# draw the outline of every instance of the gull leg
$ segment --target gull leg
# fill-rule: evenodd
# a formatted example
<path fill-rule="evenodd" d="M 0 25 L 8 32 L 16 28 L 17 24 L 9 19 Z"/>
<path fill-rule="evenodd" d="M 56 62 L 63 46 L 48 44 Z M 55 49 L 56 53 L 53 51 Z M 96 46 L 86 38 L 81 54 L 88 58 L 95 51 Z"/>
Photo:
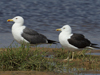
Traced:
<path fill-rule="evenodd" d="M 64 61 L 69 60 L 67 61 L 72 61 L 74 58 L 74 52 L 72 52 L 72 57 L 73 58 L 69 59 L 69 54 L 66 60 L 65 58 Z M 68 53 L 69 53 L 69 52 L 68 51 Z"/>
<path fill-rule="evenodd" d="M 72 52 L 72 58 L 67 60 L 72 61 L 74 58 L 74 52 Z"/>
<path fill-rule="evenodd" d="M 71 60 L 75 59 L 74 58 L 74 52 L 72 52 L 72 59 Z"/>
<path fill-rule="evenodd" d="M 11 47 L 11 46 L 15 40 L 11 41 L 13 42 L 7 47 Z"/>
<path fill-rule="evenodd" d="M 69 50 L 68 52 L 68 56 L 65 60 L 64 58 L 64 61 L 69 60 Z"/>

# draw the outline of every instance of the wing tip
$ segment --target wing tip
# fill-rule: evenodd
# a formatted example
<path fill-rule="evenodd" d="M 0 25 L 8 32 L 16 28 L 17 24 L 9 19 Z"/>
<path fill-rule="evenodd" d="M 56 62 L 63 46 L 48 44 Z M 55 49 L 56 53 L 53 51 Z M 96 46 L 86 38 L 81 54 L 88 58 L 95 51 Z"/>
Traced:
<path fill-rule="evenodd" d="M 58 42 L 53 40 L 49 40 L 48 38 L 48 44 L 56 44 L 60 42 Z"/>

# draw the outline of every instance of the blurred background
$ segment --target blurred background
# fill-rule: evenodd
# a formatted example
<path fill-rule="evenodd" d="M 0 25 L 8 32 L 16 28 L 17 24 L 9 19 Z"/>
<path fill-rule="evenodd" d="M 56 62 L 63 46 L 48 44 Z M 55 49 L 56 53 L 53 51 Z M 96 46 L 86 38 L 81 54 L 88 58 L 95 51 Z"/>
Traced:
<path fill-rule="evenodd" d="M 7 22 L 7 19 L 10 19 L 16 16 L 21 16 L 25 19 L 25 23 L 24 24 L 28 27 L 37 31 L 40 33 L 44 34 L 47 38 L 58 41 L 58 36 L 60 32 L 57 32 L 56 30 L 57 28 L 61 28 L 62 26 L 67 24 L 71 26 L 72 28 L 73 33 L 80 33 L 84 34 L 86 38 L 87 38 L 92 41 L 91 42 L 99 44 L 100 47 L 100 0 L 0 0 L 0 47 L 8 47 L 12 41 L 13 39 L 11 32 L 11 28 L 13 24 L 13 22 Z M 59 45 L 54 45 L 51 47 L 62 47 Z"/>

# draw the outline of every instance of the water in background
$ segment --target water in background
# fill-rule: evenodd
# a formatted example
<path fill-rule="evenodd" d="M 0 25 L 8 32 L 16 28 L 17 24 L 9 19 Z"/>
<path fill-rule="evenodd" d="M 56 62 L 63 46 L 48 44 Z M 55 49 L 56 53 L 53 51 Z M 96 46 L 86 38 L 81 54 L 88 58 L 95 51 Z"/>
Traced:
<path fill-rule="evenodd" d="M 33 29 L 47 36 L 49 38 L 58 41 L 58 34 L 61 32 L 58 32 L 54 31 L 58 28 L 60 28 L 64 25 L 69 24 L 72 28 L 74 33 L 80 33 L 84 34 L 87 38 L 93 42 L 99 44 L 100 46 L 100 0 L 19 0 L 0 0 L 0 34 L 1 32 L 0 36 L 3 38 L 0 38 L 0 41 L 2 45 L 0 46 L 1 48 L 3 44 L 5 47 L 7 43 L 7 46 L 11 43 L 13 38 L 11 34 L 11 27 L 13 23 L 13 22 L 8 23 L 7 20 L 8 19 L 12 18 L 16 16 L 21 16 L 25 19 L 25 23 L 24 24 L 28 27 Z"/>

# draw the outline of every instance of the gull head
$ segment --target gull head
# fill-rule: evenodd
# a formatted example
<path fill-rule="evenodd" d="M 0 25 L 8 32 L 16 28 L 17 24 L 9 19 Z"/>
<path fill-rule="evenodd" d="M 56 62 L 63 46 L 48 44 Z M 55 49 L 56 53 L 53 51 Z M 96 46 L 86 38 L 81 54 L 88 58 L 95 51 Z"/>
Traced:
<path fill-rule="evenodd" d="M 66 33 L 71 32 L 71 27 L 68 25 L 64 25 L 62 28 L 58 29 L 55 30 L 57 31 L 68 32 Z"/>
<path fill-rule="evenodd" d="M 7 21 L 10 22 L 12 21 L 16 23 L 20 23 L 23 24 L 24 23 L 24 19 L 20 16 L 17 16 L 12 19 L 8 19 Z"/>

